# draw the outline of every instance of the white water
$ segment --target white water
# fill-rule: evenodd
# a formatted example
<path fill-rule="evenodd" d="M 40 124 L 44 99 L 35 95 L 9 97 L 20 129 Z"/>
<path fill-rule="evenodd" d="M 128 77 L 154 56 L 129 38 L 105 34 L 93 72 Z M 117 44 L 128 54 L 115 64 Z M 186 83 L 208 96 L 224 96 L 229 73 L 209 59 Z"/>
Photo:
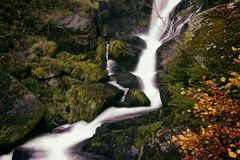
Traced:
<path fill-rule="evenodd" d="M 61 127 L 64 128 L 71 127 L 70 131 L 62 133 L 56 134 L 46 134 L 42 136 L 36 138 L 28 142 L 21 146 L 21 148 L 27 148 L 37 150 L 35 151 L 31 160 L 69 160 L 78 159 L 73 156 L 69 154 L 68 149 L 90 138 L 95 134 L 96 130 L 100 126 L 105 123 L 109 123 L 136 117 L 141 115 L 147 113 L 158 110 L 162 104 L 159 91 L 155 84 L 156 66 L 156 56 L 155 51 L 161 46 L 162 42 L 161 39 L 159 42 L 160 37 L 163 35 L 167 28 L 167 24 L 169 24 L 169 15 L 174 8 L 181 0 L 157 0 L 155 5 L 154 3 L 152 12 L 151 23 L 148 34 L 141 36 L 145 40 L 147 44 L 147 48 L 143 51 L 138 64 L 137 69 L 133 73 L 141 78 L 143 82 L 143 90 L 150 100 L 152 105 L 148 107 L 120 108 L 111 107 L 99 115 L 96 119 L 89 123 L 82 121 L 76 123 L 71 125 L 65 125 Z M 2 157 L 0 157 L 1 160 L 10 160 L 13 154 L 9 154 Z M 119 86 L 116 82 L 112 81 L 110 83 L 114 85 L 123 90 L 126 89 Z M 111 68 L 108 68 L 109 74 L 112 74 Z M 158 17 L 160 14 L 161 18 Z"/>

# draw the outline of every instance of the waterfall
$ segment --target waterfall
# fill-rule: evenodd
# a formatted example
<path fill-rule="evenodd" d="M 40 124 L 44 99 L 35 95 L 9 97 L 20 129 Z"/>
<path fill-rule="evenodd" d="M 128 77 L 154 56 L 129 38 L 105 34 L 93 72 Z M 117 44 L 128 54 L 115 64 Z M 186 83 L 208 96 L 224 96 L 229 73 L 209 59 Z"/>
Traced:
<path fill-rule="evenodd" d="M 110 59 L 109 58 L 109 45 L 110 44 L 106 43 L 106 55 L 107 65 L 106 69 L 108 73 L 108 74 L 111 78 L 110 77 L 110 81 L 108 83 L 116 87 L 124 92 L 124 96 L 121 98 L 121 102 L 124 102 L 126 95 L 129 89 L 130 88 L 125 88 L 118 84 L 116 80 L 111 77 L 112 75 L 114 75 L 114 67 L 116 66 L 116 62 L 114 60 Z"/>
<path fill-rule="evenodd" d="M 140 116 L 143 114 L 158 110 L 162 105 L 159 91 L 155 84 L 156 66 L 156 51 L 163 43 L 161 39 L 160 39 L 166 31 L 168 27 L 169 21 L 169 16 L 171 12 L 180 1 L 181 0 L 157 0 L 156 3 L 154 1 L 151 18 L 151 22 L 148 33 L 144 35 L 138 35 L 145 40 L 147 44 L 147 48 L 142 51 L 140 59 L 136 69 L 133 73 L 138 76 L 143 80 L 143 87 L 142 89 L 151 101 L 151 106 L 145 107 L 138 106 L 131 108 L 121 108 L 111 107 L 107 109 L 103 112 L 96 118 L 92 122 L 88 123 L 84 121 L 80 121 L 74 124 L 61 126 L 61 128 L 69 128 L 69 132 L 46 134 L 42 136 L 35 138 L 19 147 L 34 150 L 32 160 L 54 160 L 59 159 L 64 160 L 81 159 L 76 157 L 76 155 L 71 155 L 69 152 L 69 148 L 82 142 L 90 138 L 95 134 L 96 130 L 100 126 L 105 123 L 110 123 L 135 117 Z M 110 75 L 113 73 L 110 66 L 110 61 L 108 60 L 108 67 L 107 69 Z M 110 81 L 109 83 L 114 85 L 121 89 L 125 89 L 120 86 L 114 81 Z M 2 157 L 0 159 L 9 160 L 11 159 L 12 153 L 10 155 Z M 108 52 L 106 58 L 108 59 Z"/>

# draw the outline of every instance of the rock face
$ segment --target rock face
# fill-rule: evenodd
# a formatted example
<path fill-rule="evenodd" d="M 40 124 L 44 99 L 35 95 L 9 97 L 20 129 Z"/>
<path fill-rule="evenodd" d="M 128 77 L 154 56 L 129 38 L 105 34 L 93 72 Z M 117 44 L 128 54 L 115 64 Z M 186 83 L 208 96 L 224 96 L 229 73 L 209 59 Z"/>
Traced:
<path fill-rule="evenodd" d="M 103 23 L 102 24 L 101 30 L 102 36 L 107 37 L 112 37 L 121 38 L 134 34 L 141 32 L 145 32 L 148 27 L 151 13 L 151 10 L 152 0 L 131 0 L 123 1 L 115 0 L 111 0 L 108 2 L 101 2 L 100 5 L 99 14 L 101 18 Z"/>
<path fill-rule="evenodd" d="M 146 96 L 144 92 L 143 92 L 139 89 L 130 89 L 127 93 L 126 95 L 125 102 L 130 104 L 132 106 L 146 106 L 150 105 L 150 101 L 147 96 Z"/>
<path fill-rule="evenodd" d="M 15 144 L 22 141 L 34 128 L 39 122 L 42 118 L 45 112 L 45 108 L 39 100 L 29 91 L 15 78 L 0 70 L 0 97 L 1 95 L 0 102 L 0 110 L 1 114 L 0 119 L 1 122 L 0 127 L 0 147 L 2 151 L 8 147 L 10 147 Z"/>
<path fill-rule="evenodd" d="M 74 13 L 60 19 L 57 23 L 56 30 L 59 36 L 60 35 L 64 37 L 56 37 L 56 39 L 59 39 L 60 47 L 60 49 L 68 50 L 74 52 L 85 51 L 90 50 L 96 47 L 97 43 L 97 30 L 93 18 L 85 16 L 81 16 L 80 14 L 76 13 Z"/>

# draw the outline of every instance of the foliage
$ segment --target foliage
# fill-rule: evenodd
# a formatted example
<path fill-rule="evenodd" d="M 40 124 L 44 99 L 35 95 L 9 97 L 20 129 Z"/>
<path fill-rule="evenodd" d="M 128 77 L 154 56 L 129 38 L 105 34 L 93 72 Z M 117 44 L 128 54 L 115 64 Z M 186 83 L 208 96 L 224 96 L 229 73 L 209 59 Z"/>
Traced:
<path fill-rule="evenodd" d="M 193 115 L 198 118 L 205 122 L 205 125 L 200 126 L 194 129 L 189 128 L 181 134 L 172 137 L 172 142 L 176 144 L 180 147 L 180 152 L 184 155 L 184 159 L 188 160 L 193 159 L 214 159 L 218 160 L 221 159 L 240 158 L 240 140 L 239 142 L 240 134 L 240 119 L 239 115 L 240 109 L 239 93 L 240 85 L 240 76 L 239 71 L 230 71 L 228 75 L 222 77 L 217 84 L 216 80 L 206 80 L 202 82 L 202 87 L 197 89 L 193 88 L 189 88 L 186 92 L 188 95 L 197 100 L 192 110 Z M 240 49 L 234 47 L 232 48 L 233 54 L 233 60 L 229 59 L 229 61 L 235 65 L 239 66 L 240 54 Z"/>

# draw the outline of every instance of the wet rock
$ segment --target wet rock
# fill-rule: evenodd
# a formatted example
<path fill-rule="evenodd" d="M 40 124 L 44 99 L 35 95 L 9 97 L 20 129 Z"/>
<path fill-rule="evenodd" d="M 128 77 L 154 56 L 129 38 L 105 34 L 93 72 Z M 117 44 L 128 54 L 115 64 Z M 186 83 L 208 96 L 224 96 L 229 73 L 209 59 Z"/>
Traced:
<path fill-rule="evenodd" d="M 66 94 L 60 93 L 54 95 L 56 102 L 57 106 L 51 106 L 48 110 L 47 121 L 54 124 L 71 123 L 81 120 L 91 121 L 102 111 L 108 107 L 112 105 L 117 101 L 120 100 L 123 95 L 123 92 L 109 84 L 83 84 L 81 85 L 73 85 L 67 90 Z"/>
<path fill-rule="evenodd" d="M 24 160 L 28 160 L 32 158 L 34 153 L 34 150 L 30 149 L 28 149 L 17 147 L 19 148 L 15 148 L 13 154 L 12 160 L 21 160 L 19 159 Z"/>
<path fill-rule="evenodd" d="M 45 108 L 40 101 L 15 78 L 0 70 L 0 97 L 1 95 L 0 102 L 0 110 L 1 114 L 0 119 L 1 122 L 0 127 L 0 146 L 1 150 L 5 149 L 17 143 L 22 141 L 35 127 L 39 123 L 43 116 L 45 111 Z"/>
<path fill-rule="evenodd" d="M 129 103 L 132 106 L 148 106 L 150 105 L 150 101 L 143 91 L 142 91 L 139 89 L 130 89 L 127 93 L 126 95 L 125 102 Z"/>
<path fill-rule="evenodd" d="M 118 62 L 119 65 L 122 69 L 123 70 L 131 71 L 134 70 L 137 64 L 139 56 L 138 56 L 141 51 L 141 50 L 131 45 L 125 41 L 121 40 L 111 40 L 109 46 L 109 58 L 114 60 Z"/>
<path fill-rule="evenodd" d="M 117 83 L 126 88 L 140 88 L 142 83 L 141 84 L 141 79 L 138 77 L 128 72 L 118 72 L 116 73 L 112 76 L 116 79 Z"/>

